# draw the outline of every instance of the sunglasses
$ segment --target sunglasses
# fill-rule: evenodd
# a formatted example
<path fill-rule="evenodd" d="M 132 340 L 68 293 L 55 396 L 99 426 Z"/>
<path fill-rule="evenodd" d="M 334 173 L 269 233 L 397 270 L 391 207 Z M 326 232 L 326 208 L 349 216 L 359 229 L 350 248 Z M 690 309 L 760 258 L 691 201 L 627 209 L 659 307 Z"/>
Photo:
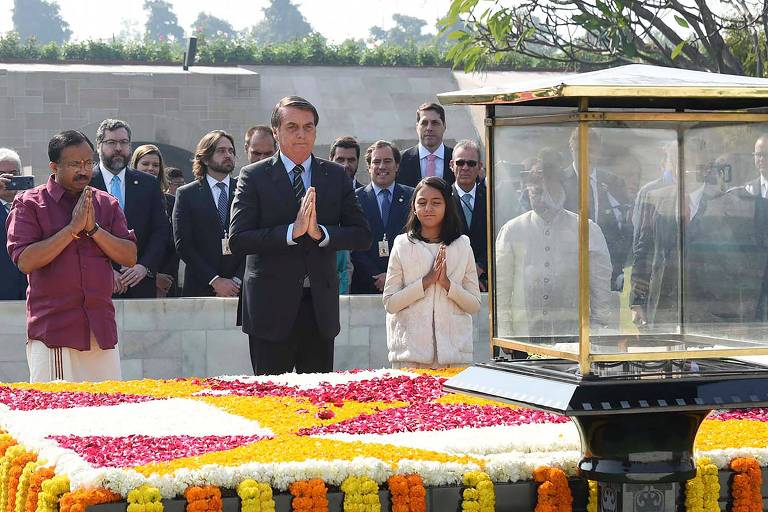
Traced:
<path fill-rule="evenodd" d="M 459 160 L 455 160 L 455 164 L 458 168 L 462 167 L 466 164 L 468 167 L 472 168 L 477 166 L 478 162 L 479 161 L 473 160 L 465 160 L 461 159 Z"/>

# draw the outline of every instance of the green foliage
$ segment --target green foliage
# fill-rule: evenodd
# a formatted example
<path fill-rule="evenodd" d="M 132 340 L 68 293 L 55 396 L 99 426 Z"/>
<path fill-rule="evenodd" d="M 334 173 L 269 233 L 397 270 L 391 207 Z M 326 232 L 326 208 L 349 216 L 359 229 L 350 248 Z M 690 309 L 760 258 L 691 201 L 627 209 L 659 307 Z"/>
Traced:
<path fill-rule="evenodd" d="M 294 41 L 308 36 L 314 31 L 298 8 L 291 0 L 270 0 L 270 4 L 263 9 L 264 19 L 256 25 L 245 31 L 245 36 L 263 44 L 277 43 Z"/>
<path fill-rule="evenodd" d="M 222 19 L 204 12 L 200 12 L 197 18 L 192 25 L 192 33 L 198 37 L 204 37 L 210 39 L 224 38 L 233 39 L 237 37 L 237 32 L 230 23 Z"/>
<path fill-rule="evenodd" d="M 178 24 L 177 17 L 173 11 L 172 5 L 167 0 L 145 0 L 143 6 L 145 10 L 149 12 L 145 27 L 146 33 L 146 38 L 152 41 L 163 42 L 171 41 L 180 42 L 184 39 L 184 31 Z"/>
<path fill-rule="evenodd" d="M 728 30 L 725 35 L 726 42 L 736 58 L 742 63 L 746 74 L 750 76 L 757 76 L 757 59 L 753 36 L 748 32 L 741 30 Z M 759 29 L 758 34 L 759 50 L 762 55 L 766 55 L 766 39 L 762 31 Z M 763 62 L 763 76 L 767 76 L 765 68 L 767 63 Z"/>
<path fill-rule="evenodd" d="M 384 44 L 371 48 L 359 40 L 348 40 L 338 44 L 328 43 L 321 34 L 313 34 L 298 40 L 276 44 L 261 44 L 251 39 L 239 37 L 233 39 L 201 37 L 198 42 L 197 63 L 201 65 L 319 65 L 342 66 L 432 66 L 449 67 L 450 63 L 444 50 L 438 45 L 412 45 L 403 46 Z M 147 39 L 140 41 L 125 40 L 68 42 L 62 45 L 52 43 L 41 45 L 33 39 L 23 40 L 13 31 L 0 37 L 0 60 L 24 61 L 126 63 L 180 64 L 183 56 L 183 46 L 179 43 L 171 41 L 158 42 Z M 490 67 L 498 69 L 553 69 L 551 62 L 528 58 L 516 53 L 507 53 Z"/>
<path fill-rule="evenodd" d="M 63 43 L 69 39 L 72 33 L 67 22 L 62 19 L 57 2 L 42 0 L 14 0 L 13 16 L 12 17 L 14 29 L 23 41 L 32 38 L 43 44 L 51 42 Z"/>
<path fill-rule="evenodd" d="M 369 31 L 370 35 L 370 41 L 376 44 L 386 44 L 398 46 L 417 45 L 425 45 L 434 42 L 434 35 L 426 34 L 422 34 L 422 30 L 427 24 L 426 20 L 410 16 L 399 14 L 393 14 L 392 18 L 395 23 L 393 28 L 386 30 L 378 26 L 371 27 Z"/>

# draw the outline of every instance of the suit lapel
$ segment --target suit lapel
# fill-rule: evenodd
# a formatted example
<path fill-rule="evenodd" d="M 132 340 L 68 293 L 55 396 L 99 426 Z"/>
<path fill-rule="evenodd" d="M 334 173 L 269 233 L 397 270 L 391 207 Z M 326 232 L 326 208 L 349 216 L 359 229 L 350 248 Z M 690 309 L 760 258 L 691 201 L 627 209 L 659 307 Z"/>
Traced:
<path fill-rule="evenodd" d="M 402 227 L 405 223 L 404 219 L 407 215 L 410 208 L 410 204 L 406 199 L 404 190 L 401 185 L 395 184 L 393 198 L 390 210 L 389 220 L 387 228 L 388 238 L 392 241 Z M 393 232 L 394 227 L 399 229 L 397 233 Z"/>
<path fill-rule="evenodd" d="M 131 218 L 134 211 L 142 206 L 138 203 L 138 192 L 139 182 L 136 175 L 136 171 L 131 170 L 133 169 L 126 168 L 125 177 L 125 195 L 124 202 L 125 206 L 124 211 L 126 218 Z"/>
<path fill-rule="evenodd" d="M 315 187 L 318 192 L 324 190 L 328 183 L 328 175 L 327 170 L 321 161 L 312 156 L 311 163 L 311 186 Z"/>
<path fill-rule="evenodd" d="M 290 179 L 278 153 L 272 157 L 271 165 L 268 172 L 274 184 L 277 193 L 276 198 L 285 198 L 285 202 L 294 216 L 298 211 L 298 206 Z"/>
<path fill-rule="evenodd" d="M 365 196 L 366 200 L 363 206 L 368 220 L 373 219 L 372 228 L 375 233 L 385 233 L 386 231 L 382 220 L 380 211 L 378 207 L 378 203 L 375 192 L 372 185 L 368 184 L 365 188 Z"/>
<path fill-rule="evenodd" d="M 90 185 L 103 191 L 107 192 L 106 187 L 105 181 L 103 175 L 103 171 L 99 165 L 94 172 L 91 180 Z"/>
<path fill-rule="evenodd" d="M 470 227 L 470 232 L 481 228 L 481 224 L 485 217 L 485 204 L 486 200 L 485 193 L 485 189 L 479 184 L 477 184 L 475 199 L 472 214 L 472 224 Z"/>
<path fill-rule="evenodd" d="M 208 183 L 206 175 L 198 181 L 198 192 L 200 196 L 200 203 L 205 212 L 204 214 L 205 218 L 215 219 L 215 226 L 217 226 L 219 235 L 222 237 L 223 233 L 219 219 L 218 208 L 214 201 L 212 191 Z"/>

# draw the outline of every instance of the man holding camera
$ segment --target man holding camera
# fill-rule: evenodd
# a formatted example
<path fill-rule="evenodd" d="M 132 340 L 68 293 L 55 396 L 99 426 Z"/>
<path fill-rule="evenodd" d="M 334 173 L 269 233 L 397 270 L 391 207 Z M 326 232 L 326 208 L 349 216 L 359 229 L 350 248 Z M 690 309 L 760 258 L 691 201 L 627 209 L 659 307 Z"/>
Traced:
<path fill-rule="evenodd" d="M 14 151 L 8 148 L 0 148 L 0 232 L 4 245 L 7 241 L 6 222 L 11 210 L 13 199 L 26 187 L 25 182 L 31 183 L 31 176 L 21 179 L 21 161 L 19 155 Z M 7 252 L 4 250 L 0 252 L 0 300 L 24 300 L 26 295 L 27 283 L 26 277 L 11 260 Z"/>

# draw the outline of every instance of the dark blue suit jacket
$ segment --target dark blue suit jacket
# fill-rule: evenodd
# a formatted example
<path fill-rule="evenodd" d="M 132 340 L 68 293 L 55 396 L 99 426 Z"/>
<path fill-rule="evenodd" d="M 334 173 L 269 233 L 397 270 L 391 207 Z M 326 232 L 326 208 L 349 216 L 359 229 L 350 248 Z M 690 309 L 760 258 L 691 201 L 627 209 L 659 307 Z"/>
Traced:
<path fill-rule="evenodd" d="M 0 253 L 0 300 L 23 300 L 26 298 L 27 280 L 26 275 L 20 272 L 16 266 L 12 261 L 6 249 L 7 233 L 6 227 L 7 213 L 4 206 L 0 204 L 0 238 L 3 242 L 3 247 Z"/>
<path fill-rule="evenodd" d="M 403 231 L 409 213 L 411 199 L 414 189 L 408 186 L 395 184 L 394 192 L 387 227 L 384 226 L 373 186 L 369 184 L 356 190 L 356 195 L 371 228 L 373 242 L 368 250 L 351 252 L 351 258 L 354 269 L 351 286 L 351 294 L 374 294 L 381 293 L 375 286 L 372 276 L 386 272 L 389 258 L 379 256 L 378 242 L 382 240 L 385 232 L 390 251 L 395 237 Z"/>
<path fill-rule="evenodd" d="M 137 240 L 138 263 L 146 267 L 151 274 L 140 283 L 121 296 L 115 298 L 156 298 L 156 288 L 154 274 L 160 271 L 168 248 L 170 232 L 169 221 L 165 209 L 165 200 L 155 177 L 149 174 L 128 168 L 125 175 L 125 206 L 124 211 L 129 229 L 134 229 Z M 100 164 L 95 167 L 90 185 L 108 193 Z"/>

